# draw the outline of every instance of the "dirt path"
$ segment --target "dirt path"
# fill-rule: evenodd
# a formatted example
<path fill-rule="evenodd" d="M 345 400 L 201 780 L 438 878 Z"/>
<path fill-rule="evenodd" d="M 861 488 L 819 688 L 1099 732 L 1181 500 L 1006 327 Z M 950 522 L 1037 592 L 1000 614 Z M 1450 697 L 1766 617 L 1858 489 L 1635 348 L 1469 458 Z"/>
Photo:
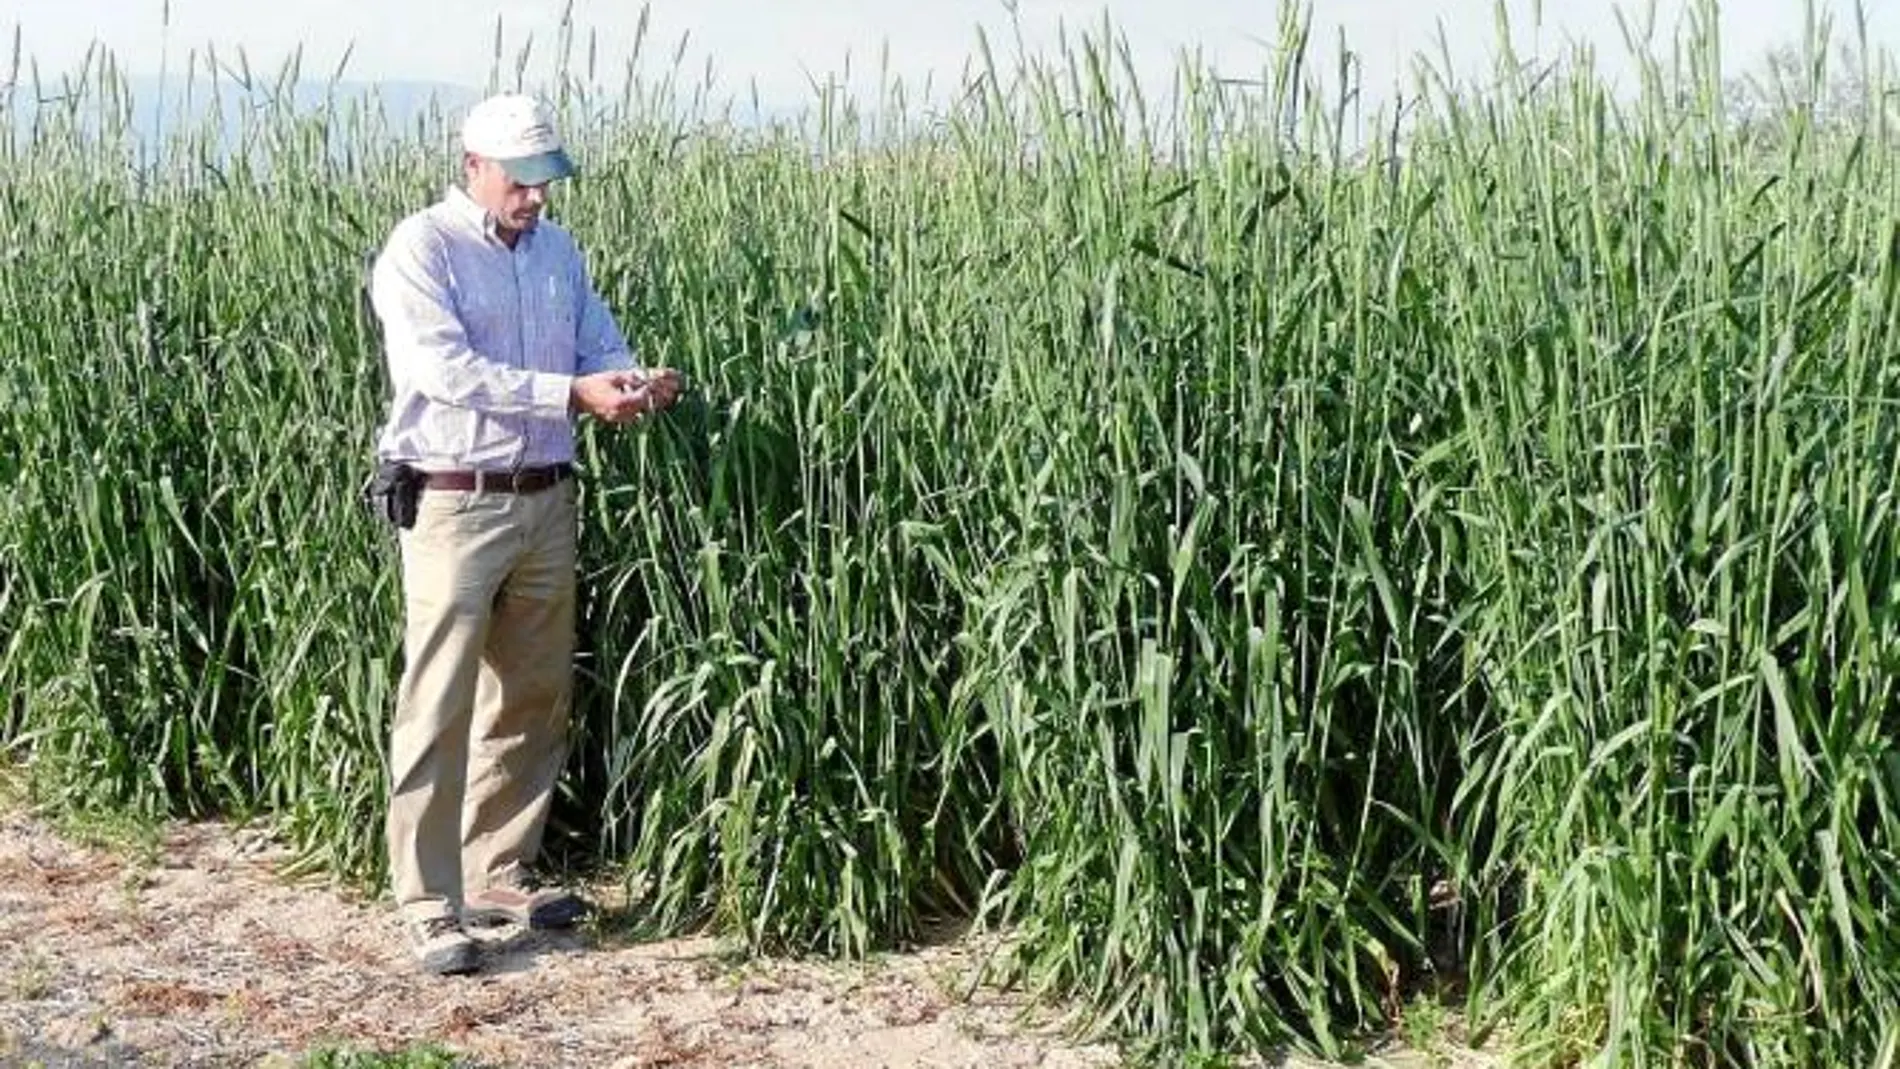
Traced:
<path fill-rule="evenodd" d="M 808 1067 L 830 1069 L 1093 1069 L 1124 1064 L 1113 1045 L 1079 1043 L 1014 996 L 968 985 L 983 948 L 972 939 L 857 965 L 745 961 L 707 939 L 639 943 L 596 932 L 553 934 L 501 929 L 485 935 L 484 971 L 474 978 L 434 979 L 416 972 L 391 909 L 348 899 L 325 886 L 288 883 L 277 875 L 282 853 L 259 833 L 212 823 L 170 826 L 150 848 L 89 848 L 57 834 L 0 788 L 0 1065 L 74 1069 L 131 1065 L 293 1069 L 305 1054 L 324 1049 L 396 1051 L 433 1043 L 484 1069 Z M 1492 1069 L 1503 1060 L 1470 1052 L 1394 1050 L 1362 1063 L 1387 1069 Z M 1291 1056 L 1274 1064 L 1286 1069 L 1327 1069 Z"/>
<path fill-rule="evenodd" d="M 326 1047 L 392 1050 L 433 1042 L 497 1067 L 969 1066 L 1079 1069 L 1120 1064 L 1113 1047 L 1079 1045 L 1018 1018 L 1019 1003 L 989 991 L 963 998 L 973 950 L 967 945 L 938 948 L 859 966 L 740 962 L 708 939 L 631 944 L 590 933 L 551 935 L 502 929 L 485 943 L 485 968 L 478 977 L 439 981 L 416 973 L 390 910 L 347 900 L 324 887 L 292 886 L 274 876 L 275 851 L 261 837 L 214 824 L 172 827 L 149 857 L 75 846 L 27 815 L 0 805 L 0 1065 L 288 1066 L 302 1053 Z"/>

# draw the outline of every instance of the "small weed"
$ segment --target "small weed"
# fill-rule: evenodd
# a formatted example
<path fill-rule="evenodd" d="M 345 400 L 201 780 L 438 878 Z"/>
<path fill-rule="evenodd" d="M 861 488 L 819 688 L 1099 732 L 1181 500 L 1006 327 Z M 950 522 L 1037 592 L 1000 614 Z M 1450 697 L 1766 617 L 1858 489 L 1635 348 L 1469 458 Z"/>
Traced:
<path fill-rule="evenodd" d="M 160 828 L 155 821 L 127 809 L 58 811 L 47 814 L 54 830 L 63 839 L 84 847 L 106 851 L 124 858 L 136 868 L 149 868 L 156 864 L 160 853 Z"/>
<path fill-rule="evenodd" d="M 120 879 L 118 889 L 122 907 L 127 914 L 137 916 L 142 906 L 141 893 L 153 885 L 154 881 L 146 866 L 128 867 Z"/>
<path fill-rule="evenodd" d="M 457 1069 L 465 1064 L 453 1052 L 432 1043 L 390 1052 L 358 1051 L 345 1048 L 323 1048 L 311 1053 L 303 1063 L 305 1069 Z"/>
<path fill-rule="evenodd" d="M 5 989 L 15 1001 L 30 1002 L 46 998 L 52 994 L 54 974 L 52 963 L 41 954 L 29 952 L 7 979 Z"/>
<path fill-rule="evenodd" d="M 0 813 L 7 813 L 19 809 L 26 804 L 28 795 L 26 777 L 21 767 L 14 758 L 8 755 L 4 750 L 0 750 Z"/>
<path fill-rule="evenodd" d="M 1445 1046 L 1449 1020 L 1446 1008 L 1435 998 L 1425 993 L 1413 998 L 1399 1021 L 1400 1036 L 1410 1049 L 1427 1059 L 1432 1066 L 1441 1068 L 1451 1065 Z"/>

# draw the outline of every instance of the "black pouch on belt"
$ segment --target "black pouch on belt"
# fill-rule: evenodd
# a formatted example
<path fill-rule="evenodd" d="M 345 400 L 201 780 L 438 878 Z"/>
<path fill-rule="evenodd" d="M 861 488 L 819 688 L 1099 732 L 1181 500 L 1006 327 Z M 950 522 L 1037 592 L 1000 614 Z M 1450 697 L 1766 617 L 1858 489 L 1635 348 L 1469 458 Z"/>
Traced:
<path fill-rule="evenodd" d="M 371 514 L 394 528 L 405 530 L 412 528 L 416 519 L 418 502 L 424 481 L 422 472 L 404 463 L 385 461 L 379 463 L 374 473 L 363 489 L 363 502 Z"/>

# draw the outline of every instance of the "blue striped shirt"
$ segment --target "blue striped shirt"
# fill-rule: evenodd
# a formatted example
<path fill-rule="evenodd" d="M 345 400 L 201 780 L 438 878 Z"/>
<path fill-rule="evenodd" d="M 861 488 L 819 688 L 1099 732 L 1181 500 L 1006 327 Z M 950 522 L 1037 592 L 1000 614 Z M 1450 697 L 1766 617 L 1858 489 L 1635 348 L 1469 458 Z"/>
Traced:
<path fill-rule="evenodd" d="M 543 219 L 511 248 L 501 240 L 491 217 L 460 188 L 451 188 L 442 200 L 397 224 L 372 269 L 371 302 L 382 325 L 393 394 L 388 420 L 377 444 L 380 458 L 407 462 L 425 470 L 504 470 L 573 461 L 575 453 L 569 393 L 574 376 L 638 366 L 628 343 L 592 285 L 576 243 L 564 229 Z"/>

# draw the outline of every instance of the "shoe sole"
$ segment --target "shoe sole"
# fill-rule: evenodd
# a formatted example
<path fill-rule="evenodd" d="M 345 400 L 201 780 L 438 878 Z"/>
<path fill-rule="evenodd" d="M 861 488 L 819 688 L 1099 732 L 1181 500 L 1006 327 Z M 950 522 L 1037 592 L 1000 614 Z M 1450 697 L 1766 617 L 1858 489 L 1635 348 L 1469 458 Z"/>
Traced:
<path fill-rule="evenodd" d="M 548 904 L 529 912 L 527 916 L 502 908 L 469 908 L 464 910 L 462 916 L 464 923 L 487 927 L 515 924 L 539 931 L 571 929 L 586 915 L 587 907 L 579 902 L 557 902 Z"/>
<path fill-rule="evenodd" d="M 479 971 L 480 957 L 478 949 L 472 944 L 421 956 L 418 961 L 424 972 L 439 976 L 467 975 Z"/>

